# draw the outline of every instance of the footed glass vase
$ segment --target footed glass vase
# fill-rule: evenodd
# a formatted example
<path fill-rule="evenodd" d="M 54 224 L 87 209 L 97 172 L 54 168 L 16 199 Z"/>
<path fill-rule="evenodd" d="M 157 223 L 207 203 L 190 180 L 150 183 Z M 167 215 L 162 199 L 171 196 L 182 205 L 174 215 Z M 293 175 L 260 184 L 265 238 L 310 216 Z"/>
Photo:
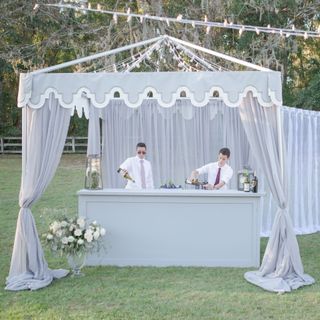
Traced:
<path fill-rule="evenodd" d="M 83 276 L 86 274 L 81 273 L 81 269 L 84 265 L 86 260 L 86 252 L 81 252 L 83 253 L 75 254 L 71 254 L 67 256 L 68 260 L 68 263 L 73 272 L 74 273 L 70 276 L 73 277 Z"/>

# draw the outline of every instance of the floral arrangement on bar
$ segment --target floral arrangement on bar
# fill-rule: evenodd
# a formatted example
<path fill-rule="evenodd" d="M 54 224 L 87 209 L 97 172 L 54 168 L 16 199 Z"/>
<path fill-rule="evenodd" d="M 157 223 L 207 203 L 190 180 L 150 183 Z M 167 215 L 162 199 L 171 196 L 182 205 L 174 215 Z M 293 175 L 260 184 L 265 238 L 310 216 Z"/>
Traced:
<path fill-rule="evenodd" d="M 99 225 L 95 220 L 88 225 L 87 224 L 87 220 L 82 217 L 69 217 L 66 210 L 54 210 L 44 209 L 41 217 L 48 221 L 49 217 L 54 217 L 54 221 L 50 224 L 49 228 L 41 236 L 42 242 L 50 249 L 56 253 L 66 254 L 67 256 L 74 255 L 81 255 L 82 253 L 86 254 L 88 252 L 99 252 L 102 247 L 106 251 L 104 242 L 102 238 L 107 231 Z"/>
<path fill-rule="evenodd" d="M 164 185 L 162 185 L 161 184 L 160 189 L 162 188 L 167 189 L 177 189 L 182 188 L 182 187 L 181 183 L 179 186 L 176 186 L 170 179 L 167 183 L 167 180 L 166 180 Z"/>

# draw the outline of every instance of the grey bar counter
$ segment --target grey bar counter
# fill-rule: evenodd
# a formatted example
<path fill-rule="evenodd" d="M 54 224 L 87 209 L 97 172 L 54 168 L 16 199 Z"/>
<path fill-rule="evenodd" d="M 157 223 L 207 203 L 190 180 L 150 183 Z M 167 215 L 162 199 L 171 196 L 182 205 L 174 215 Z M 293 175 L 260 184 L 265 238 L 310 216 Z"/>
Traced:
<path fill-rule="evenodd" d="M 117 189 L 87 190 L 83 189 L 77 192 L 79 199 L 79 215 L 88 217 L 89 222 L 95 220 L 108 231 L 104 237 L 108 251 L 107 253 L 87 255 L 86 265 L 147 266 L 165 267 L 170 266 L 238 267 L 259 267 L 260 261 L 260 196 L 266 196 L 264 192 L 255 193 L 232 190 L 190 190 L 178 189 L 174 190 L 160 189 L 145 190 L 137 189 Z"/>

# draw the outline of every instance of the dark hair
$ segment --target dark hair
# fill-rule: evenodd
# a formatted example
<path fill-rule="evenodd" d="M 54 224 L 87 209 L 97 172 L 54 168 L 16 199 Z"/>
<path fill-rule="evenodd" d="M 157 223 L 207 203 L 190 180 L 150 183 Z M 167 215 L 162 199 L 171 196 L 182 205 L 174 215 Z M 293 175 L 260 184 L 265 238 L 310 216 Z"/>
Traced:
<path fill-rule="evenodd" d="M 142 142 L 139 142 L 136 147 L 136 149 L 139 147 L 143 147 L 147 149 L 146 144 Z"/>
<path fill-rule="evenodd" d="M 223 155 L 227 156 L 229 159 L 230 155 L 230 150 L 227 148 L 223 148 L 219 151 L 219 155 L 221 153 Z"/>

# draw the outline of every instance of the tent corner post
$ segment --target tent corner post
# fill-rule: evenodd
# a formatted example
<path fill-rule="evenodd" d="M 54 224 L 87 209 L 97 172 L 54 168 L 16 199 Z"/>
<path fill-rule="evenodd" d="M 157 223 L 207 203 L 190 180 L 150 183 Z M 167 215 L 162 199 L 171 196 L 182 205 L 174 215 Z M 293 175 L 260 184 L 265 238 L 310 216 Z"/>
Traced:
<path fill-rule="evenodd" d="M 25 182 L 26 170 L 27 150 L 27 105 L 26 105 L 22 107 L 22 170 L 21 182 L 22 188 Z"/>
<path fill-rule="evenodd" d="M 281 172 L 281 180 L 283 186 L 284 180 L 284 159 L 283 152 L 282 133 L 282 129 L 281 110 L 281 106 L 279 105 L 276 106 L 277 110 L 277 124 L 278 140 L 278 144 L 280 160 Z"/>

